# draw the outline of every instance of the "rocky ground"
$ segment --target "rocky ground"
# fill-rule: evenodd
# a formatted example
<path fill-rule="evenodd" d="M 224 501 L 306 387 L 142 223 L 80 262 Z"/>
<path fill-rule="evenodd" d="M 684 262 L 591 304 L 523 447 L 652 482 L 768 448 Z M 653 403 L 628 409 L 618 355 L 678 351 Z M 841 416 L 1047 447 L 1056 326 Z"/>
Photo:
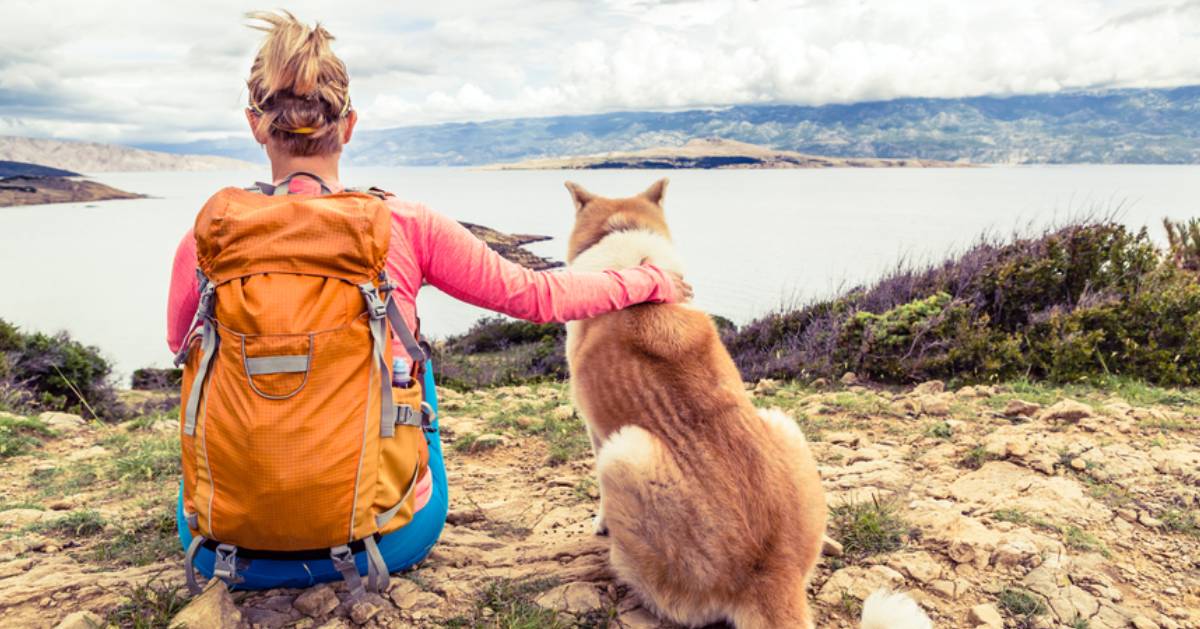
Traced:
<path fill-rule="evenodd" d="M 939 627 L 1200 628 L 1200 392 L 1159 390 L 1117 381 L 1103 390 L 1080 387 L 1057 389 L 1020 384 L 945 392 L 939 382 L 896 391 L 857 386 L 850 377 L 843 383 L 802 387 L 765 381 L 754 386 L 756 402 L 793 411 L 812 442 L 831 504 L 830 545 L 810 588 L 822 627 L 854 627 L 862 597 L 880 586 L 912 592 Z M 424 564 L 395 579 L 389 594 L 348 605 L 341 587 L 228 594 L 213 588 L 187 608 L 171 513 L 177 480 L 175 425 L 169 415 L 151 416 L 118 426 L 86 424 L 71 415 L 0 416 L 0 613 L 4 627 L 168 626 L 170 619 L 207 627 L 220 615 L 229 626 L 293 627 L 655 627 L 660 625 L 606 570 L 606 541 L 590 534 L 596 495 L 586 437 L 561 384 L 444 394 L 444 424 L 452 511 L 443 538 Z"/>

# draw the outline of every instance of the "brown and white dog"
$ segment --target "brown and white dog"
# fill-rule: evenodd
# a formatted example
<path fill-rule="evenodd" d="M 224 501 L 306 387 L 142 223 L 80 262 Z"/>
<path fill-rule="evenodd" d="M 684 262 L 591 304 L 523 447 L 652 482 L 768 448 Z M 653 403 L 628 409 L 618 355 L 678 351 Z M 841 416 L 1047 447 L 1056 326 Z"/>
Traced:
<path fill-rule="evenodd" d="M 567 354 L 575 403 L 584 418 L 596 452 L 600 500 L 596 531 L 611 535 L 611 564 L 615 572 L 659 616 L 692 628 L 726 620 L 739 629 L 814 626 L 806 589 L 822 548 L 827 508 L 816 465 L 798 424 L 781 410 L 757 411 L 746 393 L 738 371 L 707 314 L 687 304 L 645 304 L 568 325 Z M 629 268 L 646 260 L 666 270 L 684 272 L 662 212 L 665 178 L 633 198 L 607 199 L 568 182 L 578 215 L 569 243 L 568 260 L 573 269 L 589 271 Z M 906 596 L 877 593 L 865 605 L 863 627 L 919 629 L 930 625 L 918 606 Z"/>

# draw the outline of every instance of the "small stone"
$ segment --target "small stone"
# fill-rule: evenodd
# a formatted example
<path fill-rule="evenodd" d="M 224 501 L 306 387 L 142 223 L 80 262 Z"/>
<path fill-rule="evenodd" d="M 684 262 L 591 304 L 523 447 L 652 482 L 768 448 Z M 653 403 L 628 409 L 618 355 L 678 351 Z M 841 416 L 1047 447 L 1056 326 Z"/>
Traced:
<path fill-rule="evenodd" d="M 1130 620 L 1130 624 L 1137 629 L 1160 629 L 1159 625 L 1145 616 L 1140 615 L 1134 617 Z"/>
<path fill-rule="evenodd" d="M 825 442 L 833 444 L 842 444 L 854 446 L 860 443 L 861 437 L 853 433 L 847 432 L 834 432 L 832 433 L 827 433 L 824 437 Z"/>
<path fill-rule="evenodd" d="M 0 526 L 10 526 L 18 528 L 23 528 L 28 526 L 46 521 L 53 518 L 54 514 L 38 509 L 19 508 L 0 511 Z"/>
<path fill-rule="evenodd" d="M 75 462 L 107 457 L 110 455 L 108 450 L 100 446 L 95 446 L 75 451 L 69 454 L 66 458 L 69 461 Z"/>
<path fill-rule="evenodd" d="M 585 614 L 599 609 L 603 606 L 603 602 L 600 591 L 594 584 L 585 582 L 572 582 L 552 589 L 539 596 L 535 601 L 539 606 L 548 609 L 576 614 Z"/>
<path fill-rule="evenodd" d="M 213 579 L 207 585 L 202 593 L 191 600 L 170 622 L 171 629 L 240 629 L 245 626 L 242 615 L 224 583 L 217 579 Z"/>
<path fill-rule="evenodd" d="M 827 388 L 829 385 L 829 381 L 825 378 L 821 377 L 814 380 L 810 383 L 811 387 L 818 390 Z"/>
<path fill-rule="evenodd" d="M 1019 399 L 1014 399 L 1009 401 L 1002 412 L 1005 417 L 1013 418 L 1020 417 L 1031 417 L 1040 411 L 1042 407 L 1038 404 L 1029 402 Z"/>
<path fill-rule="evenodd" d="M 575 416 L 575 411 L 573 407 L 569 405 L 559 405 L 551 411 L 551 416 L 557 420 L 568 420 Z"/>
<path fill-rule="evenodd" d="M 1164 525 L 1162 521 L 1143 511 L 1138 514 L 1138 522 L 1147 527 L 1152 528 L 1160 528 Z"/>
<path fill-rule="evenodd" d="M 1070 460 L 1069 464 L 1072 469 L 1078 471 L 1082 471 L 1086 469 L 1087 465 L 1085 461 L 1081 458 L 1075 457 Z"/>
<path fill-rule="evenodd" d="M 99 616 L 92 612 L 88 611 L 78 611 L 68 615 L 54 627 L 57 629 L 94 629 L 103 626 L 103 621 Z"/>
<path fill-rule="evenodd" d="M 945 385 L 943 381 L 937 380 L 932 380 L 923 383 L 914 388 L 913 393 L 918 396 L 927 395 L 935 395 L 943 393 L 945 390 Z"/>
<path fill-rule="evenodd" d="M 845 551 L 843 545 L 839 542 L 827 536 L 825 536 L 823 540 L 822 553 L 825 556 L 841 557 Z"/>
<path fill-rule="evenodd" d="M 1046 420 L 1054 420 L 1070 422 L 1077 422 L 1082 419 L 1092 417 L 1094 413 L 1090 407 L 1077 401 L 1069 399 L 1065 399 L 1049 407 L 1042 412 L 1041 419 Z"/>
<path fill-rule="evenodd" d="M 983 625 L 987 627 L 1004 628 L 1004 622 L 997 608 L 991 604 L 981 604 L 971 608 L 968 619 L 974 623 Z"/>
<path fill-rule="evenodd" d="M 854 385 L 859 382 L 859 378 L 855 373 L 851 372 L 845 372 L 839 381 L 844 385 Z"/>
<path fill-rule="evenodd" d="M 75 432 L 86 428 L 86 421 L 78 415 L 67 413 L 46 411 L 40 414 L 37 418 L 53 430 L 69 432 Z"/>
<path fill-rule="evenodd" d="M 948 599 L 952 599 L 956 598 L 956 593 L 954 581 L 944 580 L 936 580 L 931 583 L 930 587 L 935 593 L 944 598 Z"/>
<path fill-rule="evenodd" d="M 657 629 L 661 624 L 658 618 L 643 608 L 639 607 L 627 612 L 620 614 L 617 619 L 619 626 L 626 629 Z"/>
<path fill-rule="evenodd" d="M 475 438 L 470 448 L 472 452 L 491 449 L 508 445 L 509 441 L 505 436 L 493 433 L 484 433 Z"/>
<path fill-rule="evenodd" d="M 336 609 L 340 602 L 332 587 L 327 584 L 322 584 L 309 589 L 298 596 L 293 603 L 294 607 L 302 613 L 310 617 L 318 617 L 326 615 Z"/>
<path fill-rule="evenodd" d="M 919 398 L 919 402 L 922 412 L 927 415 L 938 417 L 943 417 L 951 414 L 951 407 L 948 401 L 941 396 L 933 395 L 924 395 Z"/>
<path fill-rule="evenodd" d="M 754 392 L 759 395 L 768 396 L 775 395 L 780 389 L 780 384 L 777 380 L 771 379 L 762 379 L 755 384 Z"/>
<path fill-rule="evenodd" d="M 350 617 L 356 624 L 361 625 L 365 624 L 381 612 L 385 608 L 386 602 L 383 598 L 376 594 L 371 593 L 366 595 L 351 603 L 350 608 Z"/>

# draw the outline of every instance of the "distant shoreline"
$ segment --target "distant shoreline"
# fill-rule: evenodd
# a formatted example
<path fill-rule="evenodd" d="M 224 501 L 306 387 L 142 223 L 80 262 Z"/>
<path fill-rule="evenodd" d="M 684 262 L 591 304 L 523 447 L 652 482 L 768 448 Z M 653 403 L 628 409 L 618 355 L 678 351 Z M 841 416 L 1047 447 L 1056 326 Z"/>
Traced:
<path fill-rule="evenodd" d="M 846 158 L 821 156 L 774 149 L 757 145 L 722 139 L 696 139 L 678 147 L 658 147 L 639 150 L 588 155 L 542 158 L 483 166 L 482 170 L 588 170 L 611 169 L 798 169 L 829 168 L 949 168 L 978 167 L 974 164 L 914 158 Z"/>
<path fill-rule="evenodd" d="M 131 193 L 89 180 L 72 177 L 18 176 L 0 179 L 0 208 L 34 205 L 146 198 L 146 195 Z"/>

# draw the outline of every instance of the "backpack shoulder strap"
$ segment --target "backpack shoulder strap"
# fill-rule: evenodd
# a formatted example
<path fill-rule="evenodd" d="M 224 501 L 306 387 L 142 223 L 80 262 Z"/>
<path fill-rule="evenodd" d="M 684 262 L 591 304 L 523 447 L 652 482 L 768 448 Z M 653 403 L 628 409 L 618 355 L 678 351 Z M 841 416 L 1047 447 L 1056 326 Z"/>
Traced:
<path fill-rule="evenodd" d="M 256 182 L 253 186 L 245 189 L 252 191 L 256 191 L 268 196 L 276 196 L 288 194 L 289 182 L 300 175 L 314 180 L 319 184 L 322 194 L 332 194 L 332 190 L 328 186 L 319 176 L 307 172 L 299 171 L 290 174 L 286 177 L 278 184 L 272 184 L 261 182 Z"/>

